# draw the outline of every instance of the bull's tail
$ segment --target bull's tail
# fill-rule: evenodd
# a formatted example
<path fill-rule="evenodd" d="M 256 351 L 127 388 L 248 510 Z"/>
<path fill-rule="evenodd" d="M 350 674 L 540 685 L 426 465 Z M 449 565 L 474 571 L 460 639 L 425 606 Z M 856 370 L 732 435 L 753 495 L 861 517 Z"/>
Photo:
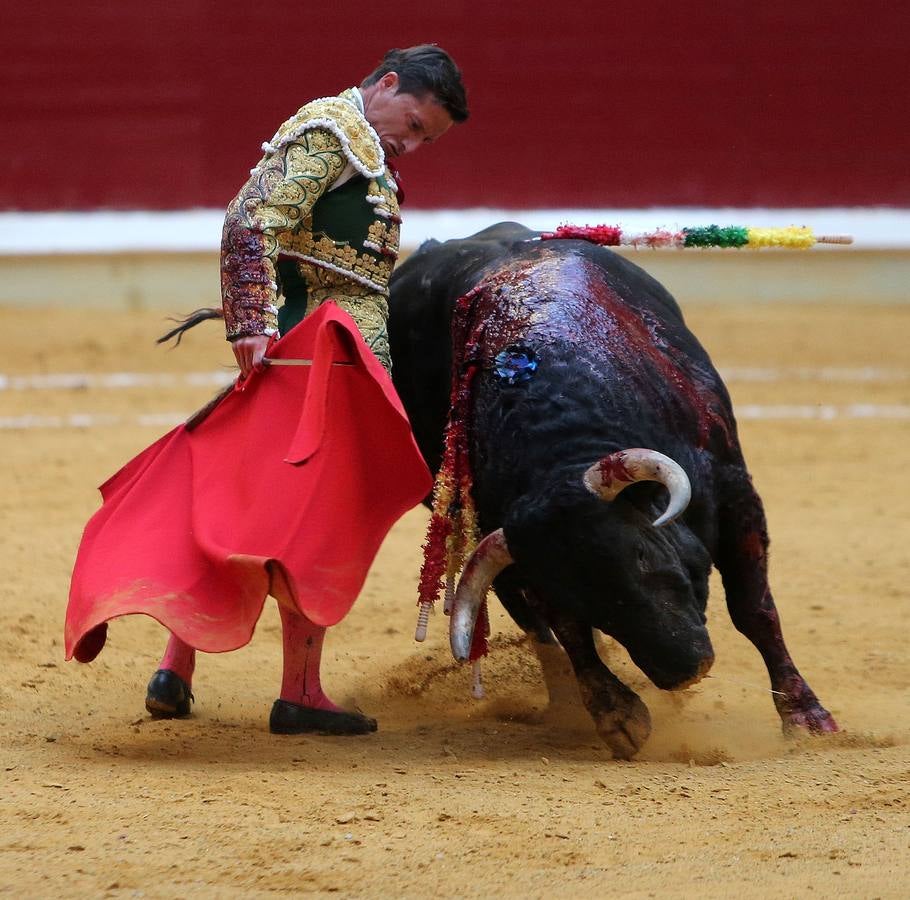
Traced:
<path fill-rule="evenodd" d="M 223 310 L 219 308 L 204 307 L 195 310 L 182 319 L 172 318 L 171 321 L 178 322 L 177 326 L 157 339 L 155 343 L 162 344 L 176 337 L 175 346 L 178 346 L 184 333 L 202 322 L 211 319 L 223 318 Z"/>

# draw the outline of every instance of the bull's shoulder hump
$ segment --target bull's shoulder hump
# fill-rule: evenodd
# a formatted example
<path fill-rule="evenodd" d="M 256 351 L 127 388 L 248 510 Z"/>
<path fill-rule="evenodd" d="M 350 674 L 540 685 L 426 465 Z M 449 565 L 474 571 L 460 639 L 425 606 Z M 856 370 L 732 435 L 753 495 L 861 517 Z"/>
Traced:
<path fill-rule="evenodd" d="M 538 236 L 540 234 L 519 223 L 511 221 L 503 221 L 490 226 L 464 239 L 468 241 L 487 241 L 507 243 L 513 241 L 527 240 Z"/>
<path fill-rule="evenodd" d="M 435 285 L 445 285 L 464 294 L 501 262 L 515 257 L 534 245 L 531 241 L 538 234 L 518 223 L 502 221 L 468 237 L 448 240 L 442 243 L 432 239 L 426 241 L 398 267 L 392 277 L 392 287 L 403 287 L 405 283 L 413 284 L 416 278 L 425 289 Z"/>

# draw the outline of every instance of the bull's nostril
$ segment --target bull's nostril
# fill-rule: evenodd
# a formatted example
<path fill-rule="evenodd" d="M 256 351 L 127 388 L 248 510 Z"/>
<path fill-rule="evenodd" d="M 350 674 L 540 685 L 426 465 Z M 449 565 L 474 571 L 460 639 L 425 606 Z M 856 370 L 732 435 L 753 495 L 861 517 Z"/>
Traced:
<path fill-rule="evenodd" d="M 700 663 L 697 672 L 697 679 L 700 680 L 708 674 L 714 663 L 714 656 L 711 655 L 704 658 Z"/>

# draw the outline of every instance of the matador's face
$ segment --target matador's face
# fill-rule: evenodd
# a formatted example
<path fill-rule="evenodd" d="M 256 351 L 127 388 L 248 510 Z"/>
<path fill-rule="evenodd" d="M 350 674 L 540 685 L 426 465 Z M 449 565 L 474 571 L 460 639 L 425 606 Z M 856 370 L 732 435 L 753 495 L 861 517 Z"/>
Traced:
<path fill-rule="evenodd" d="M 422 97 L 400 92 L 398 75 L 391 71 L 364 92 L 364 108 L 365 116 L 379 136 L 386 157 L 396 157 L 412 152 L 424 144 L 433 142 L 443 135 L 454 123 L 445 108 L 435 101 L 433 95 L 429 93 Z"/>

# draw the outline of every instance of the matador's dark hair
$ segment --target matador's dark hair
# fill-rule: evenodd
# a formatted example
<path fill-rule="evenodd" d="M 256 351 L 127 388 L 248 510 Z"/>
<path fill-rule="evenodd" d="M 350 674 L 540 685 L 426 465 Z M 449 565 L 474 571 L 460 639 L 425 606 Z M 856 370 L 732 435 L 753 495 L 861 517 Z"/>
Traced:
<path fill-rule="evenodd" d="M 434 44 L 423 44 L 404 49 L 393 49 L 387 52 L 378 67 L 363 80 L 362 86 L 366 87 L 373 84 L 389 72 L 395 72 L 399 78 L 399 92 L 421 97 L 430 92 L 439 104 L 445 108 L 454 123 L 465 122 L 469 115 L 465 91 L 460 71 L 448 53 Z"/>

